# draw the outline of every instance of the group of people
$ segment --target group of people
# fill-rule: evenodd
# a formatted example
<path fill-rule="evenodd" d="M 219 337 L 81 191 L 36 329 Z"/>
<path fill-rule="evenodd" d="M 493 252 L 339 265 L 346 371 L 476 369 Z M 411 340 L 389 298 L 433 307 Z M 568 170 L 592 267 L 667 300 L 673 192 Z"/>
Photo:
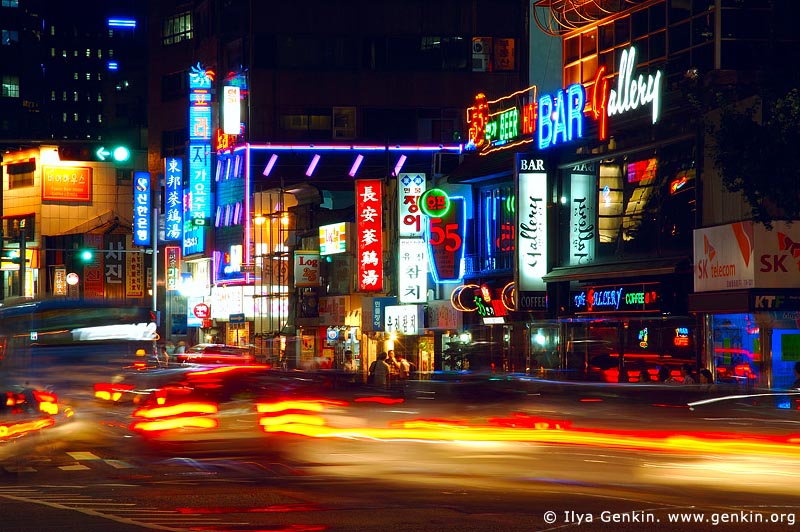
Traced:
<path fill-rule="evenodd" d="M 414 369 L 413 364 L 400 354 L 396 355 L 394 349 L 387 352 L 382 352 L 378 354 L 377 359 L 369 366 L 368 381 L 378 387 L 390 387 L 397 382 L 408 379 Z"/>
<path fill-rule="evenodd" d="M 680 368 L 681 379 L 674 377 L 669 367 L 665 365 L 660 366 L 658 370 L 657 378 L 653 379 L 645 366 L 641 368 L 639 374 L 639 383 L 655 382 L 665 384 L 702 385 L 712 391 L 716 386 L 714 376 L 710 370 L 706 368 L 701 369 L 695 373 L 691 364 L 686 363 Z"/>

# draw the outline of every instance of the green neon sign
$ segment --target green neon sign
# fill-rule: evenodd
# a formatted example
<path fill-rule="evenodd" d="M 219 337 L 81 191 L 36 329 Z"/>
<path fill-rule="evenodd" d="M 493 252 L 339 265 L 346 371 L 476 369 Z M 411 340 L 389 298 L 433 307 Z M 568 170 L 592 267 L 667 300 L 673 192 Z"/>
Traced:
<path fill-rule="evenodd" d="M 433 188 L 425 191 L 419 198 L 418 203 L 420 210 L 429 217 L 436 218 L 440 218 L 446 215 L 450 208 L 451 202 L 449 196 L 444 190 L 437 188 Z"/>

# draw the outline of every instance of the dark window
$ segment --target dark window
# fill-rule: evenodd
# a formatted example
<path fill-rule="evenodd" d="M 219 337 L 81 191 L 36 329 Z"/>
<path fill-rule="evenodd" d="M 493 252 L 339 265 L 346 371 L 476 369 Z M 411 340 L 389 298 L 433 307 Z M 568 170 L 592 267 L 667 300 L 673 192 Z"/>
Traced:
<path fill-rule="evenodd" d="M 170 157 L 181 156 L 185 154 L 185 148 L 188 137 L 188 127 L 175 130 L 162 131 L 162 136 L 161 157 Z"/>
<path fill-rule="evenodd" d="M 380 109 L 364 109 L 363 118 L 364 135 L 366 139 L 383 142 L 415 142 L 417 138 L 417 118 L 416 113 L 408 110 Z"/>
<path fill-rule="evenodd" d="M 6 166 L 6 172 L 8 175 L 8 183 L 9 189 L 14 189 L 26 187 L 30 187 L 34 185 L 34 175 L 36 167 L 35 161 L 29 161 L 27 162 L 10 164 Z"/>
<path fill-rule="evenodd" d="M 187 98 L 189 93 L 188 88 L 188 72 L 184 71 L 172 73 L 162 76 L 162 101 L 167 101 L 180 98 Z"/>

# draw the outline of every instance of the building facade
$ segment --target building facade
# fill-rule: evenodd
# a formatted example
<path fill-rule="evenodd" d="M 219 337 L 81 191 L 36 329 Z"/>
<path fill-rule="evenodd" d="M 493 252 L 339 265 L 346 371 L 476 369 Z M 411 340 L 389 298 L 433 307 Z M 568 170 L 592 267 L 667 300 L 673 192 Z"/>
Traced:
<path fill-rule="evenodd" d="M 394 346 L 430 370 L 435 367 L 434 341 L 426 339 L 422 316 L 429 298 L 428 283 L 401 287 L 419 294 L 407 302 L 400 301 L 398 238 L 420 239 L 424 229 L 416 204 L 420 192 L 459 164 L 466 124 L 462 108 L 480 86 L 506 91 L 527 78 L 527 2 L 350 2 L 340 6 L 318 1 L 297 6 L 250 1 L 151 2 L 150 173 L 165 174 L 166 160 L 178 159 L 188 166 L 195 159 L 191 151 L 195 139 L 210 143 L 207 171 L 211 209 L 198 218 L 208 218 L 208 229 L 190 229 L 202 236 L 202 250 L 186 246 L 187 227 L 170 246 L 183 246 L 178 274 L 190 291 L 170 287 L 165 295 L 169 335 L 252 344 L 258 355 L 275 360 L 285 357 L 293 367 L 336 363 L 349 348 L 365 368 L 378 351 Z M 206 131 L 187 120 L 193 70 L 210 74 L 210 128 Z M 359 218 L 359 189 L 365 197 L 380 189 L 380 229 Z M 375 280 L 360 264 L 364 254 L 380 264 L 380 283 L 359 282 L 360 275 Z M 398 323 L 417 322 L 418 328 L 387 331 L 383 308 L 391 306 Z M 362 249 L 361 231 L 381 235 L 378 249 Z M 194 316 L 195 306 L 210 304 L 209 317 Z M 418 227 L 415 235 L 404 236 L 403 221 Z M 191 170 L 181 184 L 195 191 Z M 447 293 L 431 294 L 431 301 L 447 301 Z M 456 324 L 441 321 L 439 336 Z M 412 209 L 399 218 L 399 208 Z"/>

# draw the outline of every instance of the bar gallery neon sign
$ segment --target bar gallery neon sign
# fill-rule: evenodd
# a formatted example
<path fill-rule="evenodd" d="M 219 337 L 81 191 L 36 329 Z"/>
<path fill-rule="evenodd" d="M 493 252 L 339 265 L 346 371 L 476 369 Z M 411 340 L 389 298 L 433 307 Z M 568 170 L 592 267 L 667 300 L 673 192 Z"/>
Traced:
<path fill-rule="evenodd" d="M 484 155 L 493 151 L 532 142 L 535 134 L 538 147 L 543 149 L 582 138 L 585 130 L 584 123 L 586 115 L 598 122 L 599 140 L 607 140 L 607 119 L 651 105 L 652 124 L 659 120 L 662 71 L 646 75 L 635 72 L 637 50 L 632 46 L 622 51 L 616 85 L 610 89 L 604 66 L 598 69 L 591 92 L 587 95 L 582 84 L 574 84 L 553 94 L 546 94 L 536 97 L 536 87 L 532 86 L 504 97 L 489 101 L 483 93 L 476 96 L 474 105 L 467 110 L 467 121 L 469 125 L 469 139 L 466 149 L 473 149 Z"/>

